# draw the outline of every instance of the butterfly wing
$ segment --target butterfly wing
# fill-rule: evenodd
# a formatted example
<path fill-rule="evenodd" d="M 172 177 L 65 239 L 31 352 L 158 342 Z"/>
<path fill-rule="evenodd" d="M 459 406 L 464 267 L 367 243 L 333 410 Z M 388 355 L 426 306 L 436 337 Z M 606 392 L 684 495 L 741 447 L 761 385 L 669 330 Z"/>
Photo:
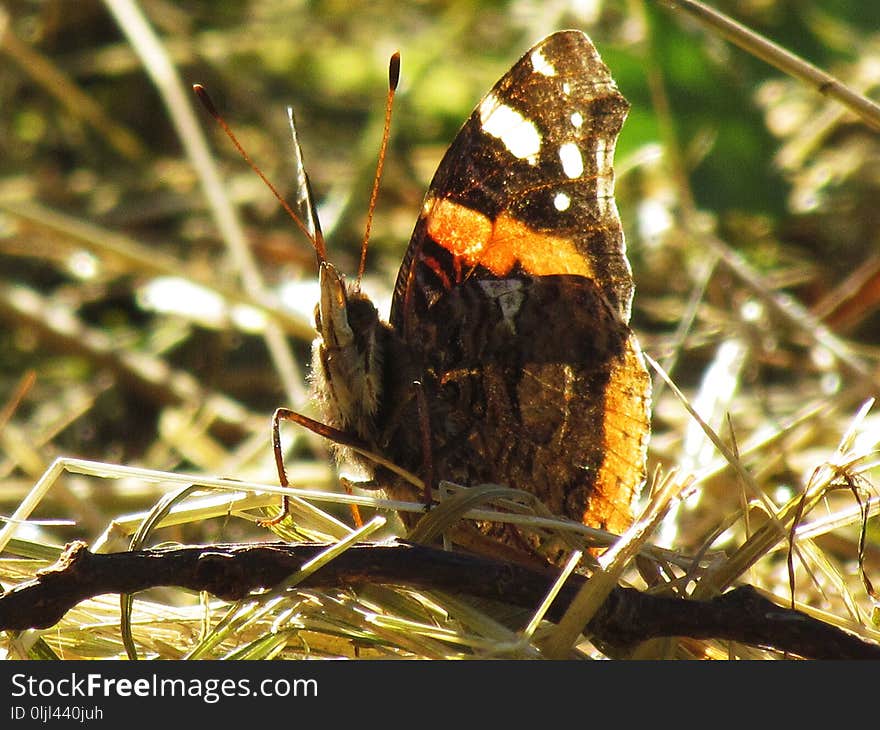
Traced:
<path fill-rule="evenodd" d="M 628 107 L 589 38 L 578 30 L 551 34 L 525 54 L 477 106 L 447 151 L 430 186 L 396 282 L 390 323 L 416 361 L 415 373 L 425 391 L 430 418 L 432 460 L 435 476 L 467 484 L 501 482 L 536 493 L 554 512 L 610 530 L 623 530 L 631 520 L 630 506 L 644 478 L 650 382 L 636 341 L 628 328 L 633 282 L 613 193 L 612 153 Z M 421 442 L 411 416 L 388 427 L 389 453 L 422 454 Z M 409 465 L 417 469 L 421 455 Z"/>
<path fill-rule="evenodd" d="M 549 36 L 526 53 L 481 101 L 449 147 L 432 180 L 396 282 L 390 322 L 401 331 L 416 327 L 420 316 L 445 292 L 471 275 L 500 278 L 523 271 L 531 275 L 574 274 L 592 278 L 626 323 L 629 319 L 633 282 L 613 193 L 614 179 L 612 164 L 616 139 L 629 107 L 588 37 L 580 31 L 563 31 Z"/>

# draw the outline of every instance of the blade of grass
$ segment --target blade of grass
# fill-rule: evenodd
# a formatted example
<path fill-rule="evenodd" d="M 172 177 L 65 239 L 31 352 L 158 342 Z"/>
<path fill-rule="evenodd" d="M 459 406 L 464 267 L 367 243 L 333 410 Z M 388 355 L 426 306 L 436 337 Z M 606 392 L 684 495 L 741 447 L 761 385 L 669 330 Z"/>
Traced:
<path fill-rule="evenodd" d="M 749 53 L 775 67 L 781 71 L 815 88 L 819 93 L 837 100 L 862 119 L 869 126 L 880 132 L 880 106 L 866 97 L 853 91 L 839 80 L 796 55 L 718 11 L 695 0 L 658 0 L 662 4 L 680 11 Z"/>

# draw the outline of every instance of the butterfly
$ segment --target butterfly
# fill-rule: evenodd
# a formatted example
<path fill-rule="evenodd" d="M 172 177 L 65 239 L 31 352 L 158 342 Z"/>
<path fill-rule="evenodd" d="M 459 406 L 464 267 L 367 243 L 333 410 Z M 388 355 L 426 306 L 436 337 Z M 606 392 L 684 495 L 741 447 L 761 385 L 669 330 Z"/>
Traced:
<path fill-rule="evenodd" d="M 633 503 L 645 478 L 651 383 L 638 342 L 628 324 L 634 285 L 614 196 L 613 154 L 628 106 L 588 36 L 569 29 L 549 35 L 525 53 L 478 104 L 445 153 L 426 194 L 398 273 L 387 323 L 357 284 L 349 284 L 319 250 L 320 300 L 316 309 L 317 337 L 313 345 L 312 384 L 322 423 L 384 459 L 381 465 L 363 461 L 391 498 L 419 499 L 419 492 L 388 463 L 418 476 L 432 486 L 440 479 L 463 485 L 502 484 L 535 494 L 554 514 L 618 533 L 631 524 Z M 557 560 L 536 538 L 509 524 L 480 522 L 475 531 L 499 543 Z M 310 197 L 307 178 L 301 188 Z"/>

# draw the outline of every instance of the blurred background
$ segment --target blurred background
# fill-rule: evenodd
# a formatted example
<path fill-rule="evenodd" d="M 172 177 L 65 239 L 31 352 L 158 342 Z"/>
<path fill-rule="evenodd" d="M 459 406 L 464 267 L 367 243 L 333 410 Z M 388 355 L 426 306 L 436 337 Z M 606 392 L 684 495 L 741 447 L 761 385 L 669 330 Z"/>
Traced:
<path fill-rule="evenodd" d="M 332 261 L 354 276 L 381 135 L 389 55 L 401 51 L 402 74 L 369 251 L 365 287 L 386 315 L 390 290 L 428 183 L 446 147 L 479 99 L 529 46 L 552 31 L 573 26 L 589 33 L 632 108 L 616 150 L 617 196 L 636 282 L 633 323 L 645 351 L 661 363 L 776 505 L 802 494 L 818 466 L 830 461 L 860 406 L 877 392 L 880 285 L 880 140 L 876 131 L 840 106 L 659 2 L 597 0 L 461 2 L 306 2 L 299 0 L 12 2 L 0 4 L 0 513 L 10 514 L 56 456 L 275 483 L 268 418 L 278 405 L 310 413 L 306 380 L 316 289 L 312 247 L 190 93 L 191 83 L 202 83 L 255 162 L 284 195 L 294 194 L 296 175 L 286 109 L 292 107 Z M 745 506 L 754 498 L 672 393 L 656 379 L 651 469 L 675 467 L 700 477 L 687 508 L 674 511 L 657 540 L 684 550 L 733 550 L 751 530 Z M 835 76 L 855 91 L 878 98 L 880 82 L 880 4 L 849 0 L 719 0 L 713 6 Z M 115 518 L 150 508 L 166 489 L 137 479 L 93 479 L 70 475 L 49 489 L 33 516 L 74 521 L 71 527 L 21 528 L 17 535 L 53 544 L 105 534 Z M 836 469 L 827 483 L 847 487 L 823 502 L 823 516 L 850 509 L 847 523 L 820 538 L 822 549 L 840 561 L 830 581 L 853 592 L 849 604 L 869 605 L 854 568 L 860 523 L 851 488 L 870 498 L 871 471 Z M 294 484 L 309 488 L 335 488 L 326 445 L 291 425 L 284 430 Z M 176 525 L 165 539 L 231 540 L 263 535 L 250 521 L 225 518 Z M 785 551 L 767 557 L 766 584 L 785 580 Z M 220 193 L 206 194 L 204 149 L 213 157 Z M 871 412 L 857 425 L 871 454 L 877 425 Z M 819 589 L 803 598 L 824 605 L 838 602 Z"/>

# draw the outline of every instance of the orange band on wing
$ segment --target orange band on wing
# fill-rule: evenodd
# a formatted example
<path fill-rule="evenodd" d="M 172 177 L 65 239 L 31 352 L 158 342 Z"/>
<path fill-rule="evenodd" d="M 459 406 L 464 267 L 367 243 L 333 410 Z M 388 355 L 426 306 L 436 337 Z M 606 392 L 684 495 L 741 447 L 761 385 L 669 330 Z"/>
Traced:
<path fill-rule="evenodd" d="M 629 527 L 633 519 L 631 508 L 645 475 L 645 464 L 648 435 L 650 431 L 650 379 L 635 341 L 632 337 L 628 342 L 622 359 L 614 364 L 605 390 L 605 404 L 602 428 L 604 435 L 604 458 L 594 485 L 594 490 L 582 519 L 585 525 L 606 529 L 618 535 Z"/>
<path fill-rule="evenodd" d="M 427 231 L 431 238 L 456 257 L 464 259 L 469 266 L 476 265 L 492 236 L 492 223 L 487 216 L 446 199 L 441 199 L 432 206 L 427 214 Z"/>
<path fill-rule="evenodd" d="M 505 213 L 501 213 L 493 223 L 487 216 L 447 199 L 442 199 L 434 202 L 427 214 L 427 231 L 431 238 L 470 267 L 481 265 L 499 277 L 509 274 L 517 263 L 528 273 L 535 276 L 559 274 L 572 274 L 593 278 L 593 271 L 589 262 L 577 249 L 572 240 L 539 232 Z"/>

